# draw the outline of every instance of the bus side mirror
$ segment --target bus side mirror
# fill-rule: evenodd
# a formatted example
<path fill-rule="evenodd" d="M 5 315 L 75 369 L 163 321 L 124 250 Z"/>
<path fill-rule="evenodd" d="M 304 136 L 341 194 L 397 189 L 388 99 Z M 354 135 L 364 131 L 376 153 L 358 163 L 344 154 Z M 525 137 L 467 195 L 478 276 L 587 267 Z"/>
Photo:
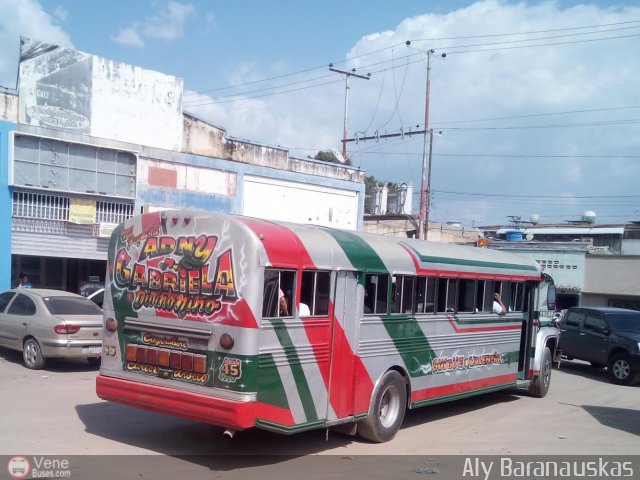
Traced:
<path fill-rule="evenodd" d="M 547 290 L 547 309 L 551 311 L 554 311 L 556 307 L 556 289 L 555 285 L 551 284 L 549 284 Z"/>

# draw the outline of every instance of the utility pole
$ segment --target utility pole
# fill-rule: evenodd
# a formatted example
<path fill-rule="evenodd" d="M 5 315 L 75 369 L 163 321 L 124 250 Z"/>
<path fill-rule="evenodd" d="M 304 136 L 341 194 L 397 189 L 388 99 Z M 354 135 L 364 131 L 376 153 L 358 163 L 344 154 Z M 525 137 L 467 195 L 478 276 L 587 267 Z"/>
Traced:
<path fill-rule="evenodd" d="M 354 77 L 362 79 L 369 80 L 371 75 L 369 72 L 366 76 L 362 75 L 356 74 L 356 69 L 354 68 L 350 71 L 345 71 L 333 68 L 333 64 L 329 64 L 329 70 L 338 73 L 345 75 L 345 91 L 344 114 L 343 130 L 342 153 L 343 158 L 346 160 L 347 156 L 346 152 L 347 134 L 348 104 L 349 82 L 350 77 Z"/>
<path fill-rule="evenodd" d="M 430 198 L 431 168 L 433 137 L 433 130 L 429 128 L 430 85 L 431 56 L 435 54 L 435 49 L 430 49 L 426 51 L 427 59 L 427 73 L 426 84 L 425 107 L 425 116 L 423 150 L 422 177 L 420 201 L 419 230 L 418 234 L 420 239 L 427 239 L 428 233 Z M 445 58 L 447 53 L 442 53 L 440 57 Z M 406 45 L 410 46 L 411 42 L 407 40 Z"/>

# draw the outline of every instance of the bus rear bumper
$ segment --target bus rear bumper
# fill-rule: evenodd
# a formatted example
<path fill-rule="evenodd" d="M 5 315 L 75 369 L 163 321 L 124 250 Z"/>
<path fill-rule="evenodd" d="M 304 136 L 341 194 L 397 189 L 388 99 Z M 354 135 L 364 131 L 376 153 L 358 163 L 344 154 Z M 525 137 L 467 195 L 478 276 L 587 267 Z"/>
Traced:
<path fill-rule="evenodd" d="M 101 399 L 117 402 L 147 410 L 181 417 L 236 430 L 241 430 L 255 426 L 255 402 L 242 402 L 208 396 L 191 392 L 141 383 L 124 379 L 98 375 L 96 379 L 96 393 Z"/>

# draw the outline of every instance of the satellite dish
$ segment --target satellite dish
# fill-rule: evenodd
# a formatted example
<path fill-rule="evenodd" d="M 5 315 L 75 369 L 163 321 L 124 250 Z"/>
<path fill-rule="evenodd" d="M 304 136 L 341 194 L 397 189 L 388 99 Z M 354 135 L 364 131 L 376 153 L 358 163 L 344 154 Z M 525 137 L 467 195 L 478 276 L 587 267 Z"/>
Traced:
<path fill-rule="evenodd" d="M 346 161 L 341 152 L 334 148 L 332 148 L 331 151 L 335 157 L 341 164 L 345 164 L 346 162 Z"/>

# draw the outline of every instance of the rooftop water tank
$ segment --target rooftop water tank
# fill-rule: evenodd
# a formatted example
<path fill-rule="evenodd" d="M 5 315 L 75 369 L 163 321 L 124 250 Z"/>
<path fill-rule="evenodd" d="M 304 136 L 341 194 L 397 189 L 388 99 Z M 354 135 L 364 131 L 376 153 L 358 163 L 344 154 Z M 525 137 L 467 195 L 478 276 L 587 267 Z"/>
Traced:
<path fill-rule="evenodd" d="M 512 242 L 518 242 L 523 240 L 523 232 L 520 230 L 510 230 L 506 232 L 506 240 Z"/>

